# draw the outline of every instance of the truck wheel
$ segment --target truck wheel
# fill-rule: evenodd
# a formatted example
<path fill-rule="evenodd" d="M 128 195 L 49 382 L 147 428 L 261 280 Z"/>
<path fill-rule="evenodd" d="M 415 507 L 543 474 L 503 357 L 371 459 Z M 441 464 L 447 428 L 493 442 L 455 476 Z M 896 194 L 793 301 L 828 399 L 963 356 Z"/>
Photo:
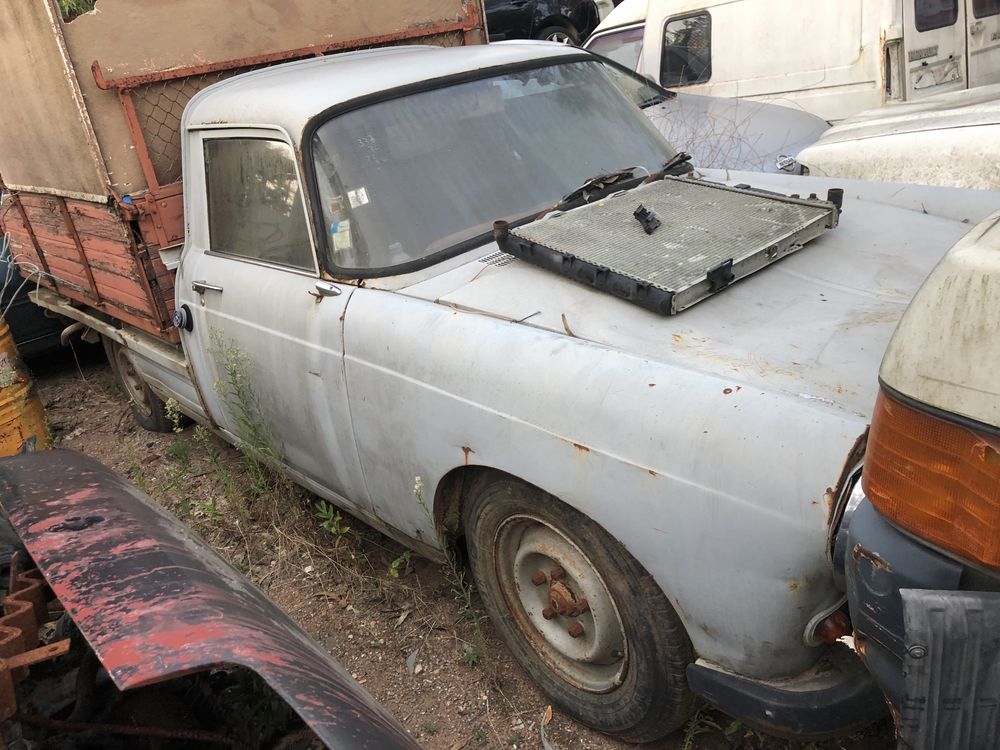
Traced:
<path fill-rule="evenodd" d="M 652 741 L 679 728 L 691 714 L 694 698 L 687 685 L 685 669 L 693 659 L 693 649 L 679 618 L 653 579 L 623 547 L 592 520 L 539 489 L 518 480 L 496 475 L 486 477 L 468 496 L 462 513 L 473 576 L 489 616 L 513 655 L 557 706 L 580 723 L 630 742 Z"/>
<path fill-rule="evenodd" d="M 173 431 L 174 425 L 166 414 L 165 403 L 150 389 L 134 366 L 128 349 L 102 336 L 104 346 L 111 368 L 129 399 L 132 412 L 137 423 L 146 430 L 155 432 L 168 433 Z"/>

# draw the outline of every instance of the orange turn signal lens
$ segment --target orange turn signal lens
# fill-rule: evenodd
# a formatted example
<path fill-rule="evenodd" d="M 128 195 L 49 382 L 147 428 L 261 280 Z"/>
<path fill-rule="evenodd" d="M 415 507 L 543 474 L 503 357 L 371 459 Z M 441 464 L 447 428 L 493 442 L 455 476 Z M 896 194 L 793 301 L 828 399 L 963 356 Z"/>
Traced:
<path fill-rule="evenodd" d="M 880 512 L 902 528 L 946 551 L 1000 570 L 1000 435 L 975 430 L 902 403 L 880 391 L 873 416 L 861 484 L 867 497 Z"/>

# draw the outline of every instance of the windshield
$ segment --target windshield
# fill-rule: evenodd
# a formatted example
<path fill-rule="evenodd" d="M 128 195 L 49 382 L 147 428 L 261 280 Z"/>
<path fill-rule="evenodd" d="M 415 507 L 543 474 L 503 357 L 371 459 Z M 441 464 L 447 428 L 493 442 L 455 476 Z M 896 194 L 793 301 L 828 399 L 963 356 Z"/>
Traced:
<path fill-rule="evenodd" d="M 637 70 L 642 48 L 644 27 L 640 26 L 616 30 L 598 35 L 589 40 L 586 46 L 587 50 L 608 58 L 632 70 Z"/>
<path fill-rule="evenodd" d="M 461 244 L 487 237 L 495 219 L 519 219 L 549 207 L 594 175 L 634 166 L 657 172 L 675 153 L 651 123 L 613 81 L 606 64 L 595 60 L 559 64 L 466 82 L 383 101 L 336 116 L 318 128 L 311 144 L 331 266 L 355 274 L 434 260 L 462 250 Z"/>

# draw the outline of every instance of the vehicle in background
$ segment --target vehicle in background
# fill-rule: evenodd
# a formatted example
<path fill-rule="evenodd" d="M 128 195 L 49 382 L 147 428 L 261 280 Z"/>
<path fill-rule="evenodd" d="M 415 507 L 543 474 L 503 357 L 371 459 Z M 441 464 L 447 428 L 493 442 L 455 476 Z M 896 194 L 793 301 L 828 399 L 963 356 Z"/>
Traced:
<path fill-rule="evenodd" d="M 98 462 L 73 451 L 57 449 L 0 460 L 0 557 L 4 659 L 0 668 L 0 739 L 6 747 L 102 748 L 112 750 L 149 746 L 171 750 L 196 746 L 226 746 L 304 750 L 313 748 L 417 750 L 417 742 L 318 644 L 310 638 L 259 589 L 226 563 L 201 539 L 151 499 Z"/>
<path fill-rule="evenodd" d="M 837 124 L 801 152 L 799 160 L 813 175 L 996 190 L 1000 190 L 1000 83 L 972 89 L 946 93 L 911 102 L 895 103 L 855 115 Z"/>
<path fill-rule="evenodd" d="M 983 749 L 997 747 L 996 705 L 1000 699 L 1000 523 L 1000 346 L 1000 212 L 974 227 L 943 259 L 916 294 L 889 343 L 879 374 L 880 385 L 859 482 L 857 472 L 835 515 L 833 554 L 836 568 L 847 591 L 857 650 L 893 705 L 903 747 Z"/>
<path fill-rule="evenodd" d="M 29 298 L 29 291 L 35 288 L 34 282 L 21 277 L 1 249 L 0 252 L 0 318 L 4 318 L 9 326 L 19 353 L 23 357 L 30 358 L 60 347 L 60 335 L 69 323 L 62 318 L 48 314 L 44 309 L 33 304 Z"/>
<path fill-rule="evenodd" d="M 761 100 L 805 110 L 832 122 L 891 101 L 912 101 L 937 93 L 1000 82 L 1000 2 L 996 0 L 864 0 L 848 7 L 840 0 L 625 0 L 600 25 L 584 46 L 637 70 L 670 89 L 684 87 L 694 93 Z"/>
<path fill-rule="evenodd" d="M 650 120 L 671 144 L 692 157 L 691 163 L 700 168 L 740 170 L 802 174 L 802 169 L 797 157 L 803 148 L 817 141 L 829 127 L 827 122 L 809 113 L 758 101 L 709 96 L 670 91 L 624 66 L 614 63 L 608 69 L 610 75 L 631 100 L 642 109 Z"/>
<path fill-rule="evenodd" d="M 517 39 L 534 39 L 571 44 L 579 44 L 589 36 L 597 26 L 603 15 L 608 13 L 611 3 L 607 0 L 596 2 L 592 0 L 484 0 L 489 38 L 490 42 Z"/>

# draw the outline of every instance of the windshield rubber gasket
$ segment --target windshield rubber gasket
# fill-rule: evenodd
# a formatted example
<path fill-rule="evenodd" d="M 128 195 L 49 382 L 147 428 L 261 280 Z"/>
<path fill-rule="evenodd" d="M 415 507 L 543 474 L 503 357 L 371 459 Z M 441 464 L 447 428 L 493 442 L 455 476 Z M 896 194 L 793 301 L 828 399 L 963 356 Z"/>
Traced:
<path fill-rule="evenodd" d="M 452 85 L 490 78 L 500 74 L 522 72 L 571 63 L 586 62 L 607 63 L 604 57 L 583 50 L 579 52 L 478 69 L 399 86 L 348 100 L 329 107 L 311 118 L 304 128 L 301 142 L 304 176 L 309 194 L 320 266 L 334 278 L 359 280 L 404 275 L 433 265 L 490 242 L 493 233 L 488 231 L 421 258 L 388 267 L 358 269 L 341 268 L 330 262 L 330 239 L 327 232 L 321 230 L 325 225 L 325 217 L 319 195 L 318 177 L 314 159 L 314 139 L 319 128 L 337 117 L 365 107 L 414 94 L 445 88 Z"/>

